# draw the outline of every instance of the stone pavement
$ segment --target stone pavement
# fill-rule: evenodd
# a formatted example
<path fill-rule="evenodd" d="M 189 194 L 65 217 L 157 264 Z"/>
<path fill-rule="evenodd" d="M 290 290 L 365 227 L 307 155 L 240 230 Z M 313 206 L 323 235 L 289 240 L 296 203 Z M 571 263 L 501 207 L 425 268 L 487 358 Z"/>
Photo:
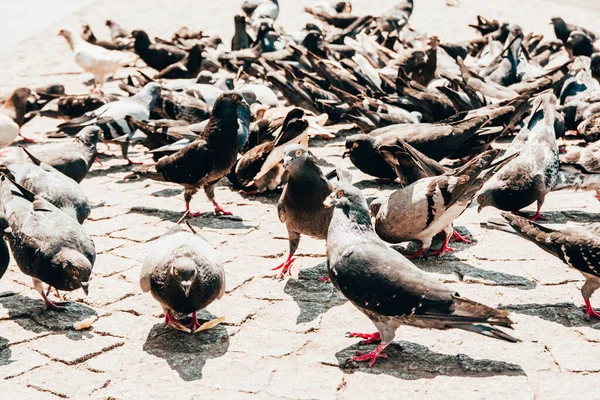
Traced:
<path fill-rule="evenodd" d="M 168 397 L 182 399 L 354 399 L 358 398 L 491 399 L 600 399 L 600 321 L 586 321 L 579 290 L 583 282 L 580 275 L 532 244 L 513 235 L 485 229 L 480 223 L 499 214 L 490 208 L 480 215 L 470 208 L 458 221 L 459 230 L 471 233 L 478 242 L 443 258 L 422 261 L 417 264 L 471 299 L 510 310 L 516 323 L 514 333 L 523 342 L 511 344 L 460 331 L 428 331 L 401 327 L 385 361 L 380 359 L 372 369 L 346 361 L 359 349 L 358 340 L 344 337 L 347 331 L 373 332 L 372 324 L 329 285 L 317 279 L 325 274 L 324 242 L 302 237 L 292 279 L 279 280 L 272 271 L 287 251 L 286 230 L 276 217 L 277 194 L 245 199 L 231 189 L 225 179 L 215 192 L 220 202 L 235 213 L 232 217 L 205 216 L 190 221 L 220 253 L 227 273 L 227 295 L 207 308 L 205 317 L 225 316 L 227 322 L 211 330 L 193 335 L 162 328 L 161 307 L 139 288 L 138 280 L 145 249 L 179 219 L 184 204 L 179 186 L 148 181 L 123 182 L 129 170 L 119 157 L 102 157 L 103 166 L 96 165 L 82 184 L 94 207 L 85 227 L 93 236 L 98 254 L 88 297 L 81 292 L 65 294 L 73 303 L 66 312 L 46 311 L 31 283 L 13 263 L 0 283 L 0 388 L 1 398 L 36 399 L 156 399 Z M 57 22 L 12 50 L 13 57 L 0 68 L 1 88 L 56 82 L 65 83 L 70 92 L 85 91 L 86 74 L 79 74 L 61 38 L 53 37 L 60 26 L 91 20 L 103 35 L 101 21 L 109 16 L 131 27 L 143 27 L 164 37 L 183 23 L 230 37 L 231 17 L 238 9 L 238 1 L 209 2 L 205 13 L 197 0 L 154 3 L 138 0 L 127 2 L 99 1 Z M 559 13 L 572 22 L 596 26 L 600 13 L 538 0 L 528 2 L 519 10 L 519 1 L 485 2 L 463 0 L 461 9 L 443 7 L 443 0 L 417 0 L 413 26 L 453 39 L 470 37 L 465 27 L 477 13 L 500 19 L 517 20 L 527 29 L 547 31 L 549 16 Z M 547 219 L 558 224 L 598 221 L 600 205 L 590 193 L 551 193 L 544 207 Z M 335 165 L 351 166 L 340 158 L 343 139 L 330 142 L 314 141 L 310 144 L 327 169 Z M 282 1 L 282 19 L 297 27 L 305 17 L 293 18 L 303 3 Z M 391 187 L 377 185 L 353 169 L 355 181 L 369 196 Z M 42 118 L 25 126 L 25 134 L 34 135 L 51 130 L 57 121 Z M 193 199 L 193 209 L 210 211 L 210 205 L 201 193 Z M 94 317 L 90 329 L 74 330 L 78 322 Z M 369 1 L 354 1 L 357 12 L 369 10 Z M 138 147 L 133 149 L 132 159 L 150 160 Z M 45 147 L 61 144 L 39 136 Z M 591 300 L 600 307 L 600 296 Z"/>

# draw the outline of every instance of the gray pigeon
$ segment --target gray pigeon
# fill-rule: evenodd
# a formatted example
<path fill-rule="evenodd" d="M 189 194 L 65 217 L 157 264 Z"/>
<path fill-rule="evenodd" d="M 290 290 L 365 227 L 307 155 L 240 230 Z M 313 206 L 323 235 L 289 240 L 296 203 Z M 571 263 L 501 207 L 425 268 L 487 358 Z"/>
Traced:
<path fill-rule="evenodd" d="M 537 201 L 537 211 L 532 220 L 542 219 L 540 210 L 547 194 L 552 191 L 558 181 L 559 166 L 558 149 L 555 136 L 554 125 L 557 98 L 552 94 L 545 93 L 538 96 L 534 99 L 532 111 L 524 126 L 506 151 L 507 156 L 518 153 L 518 157 L 503 167 L 494 177 L 484 184 L 477 197 L 480 212 L 485 206 L 493 206 L 501 210 L 515 212 Z"/>
<path fill-rule="evenodd" d="M 180 226 L 175 226 L 152 247 L 144 262 L 140 277 L 140 286 L 144 292 L 151 292 L 152 296 L 162 305 L 165 315 L 165 326 L 169 325 L 176 329 L 191 333 L 199 331 L 201 326 L 198 321 L 196 313 L 210 304 L 216 299 L 220 299 L 225 291 L 225 272 L 217 256 L 217 252 L 199 235 L 185 231 Z M 174 318 L 173 312 L 188 314 L 192 313 L 192 322 L 186 327 Z"/>
<path fill-rule="evenodd" d="M 453 229 L 452 224 L 466 209 L 472 201 L 476 193 L 491 176 L 515 156 L 503 160 L 481 176 L 482 171 L 489 167 L 500 150 L 489 150 L 453 172 L 449 172 L 445 175 L 423 178 L 408 186 L 395 191 L 387 198 L 374 200 L 370 206 L 371 215 L 375 218 L 375 230 L 382 239 L 391 243 L 398 243 L 410 240 L 417 240 L 421 242 L 421 247 L 417 252 L 405 255 L 410 258 L 423 256 L 430 246 L 433 238 L 440 232 L 445 232 L 445 239 L 441 248 L 431 253 L 442 256 L 448 251 L 455 251 L 448 244 L 451 238 L 468 243 L 468 239 L 463 237 Z"/>
<path fill-rule="evenodd" d="M 39 292 L 48 308 L 61 309 L 66 303 L 55 303 L 47 297 L 51 286 L 59 290 L 72 291 L 81 288 L 87 295 L 88 291 L 88 283 L 96 256 L 95 246 L 90 236 L 76 221 L 41 197 L 26 198 L 27 195 L 11 190 L 11 185 L 5 178 L 0 183 L 0 202 L 9 224 L 9 232 L 6 236 L 10 244 L 14 259 L 23 273 L 32 277 L 35 290 Z M 44 293 L 43 282 L 49 285 L 48 291 Z"/>
<path fill-rule="evenodd" d="M 419 269 L 380 239 L 374 232 L 364 196 L 357 188 L 347 184 L 343 184 L 326 199 L 325 204 L 334 210 L 327 237 L 327 263 L 329 277 L 336 288 L 374 323 L 378 331 L 374 334 L 352 333 L 350 337 L 360 337 L 368 339 L 361 344 L 380 342 L 374 351 L 352 357 L 351 361 L 368 361 L 370 367 L 379 359 L 387 356 L 381 352 L 394 340 L 396 329 L 401 325 L 409 325 L 421 328 L 438 329 L 458 328 L 514 343 L 519 340 L 490 325 L 511 327 L 512 323 L 506 311 L 500 311 L 459 296 L 455 291 Z"/>
<path fill-rule="evenodd" d="M 161 96 L 161 88 L 159 84 L 152 82 L 145 85 L 138 93 L 131 97 L 106 104 L 95 110 L 86 113 L 80 117 L 58 125 L 59 132 L 74 133 L 78 132 L 86 126 L 92 125 L 96 125 L 103 131 L 103 140 L 109 142 L 124 135 L 133 135 L 134 131 L 132 131 L 125 118 L 128 115 L 138 120 L 148 120 L 150 116 L 150 112 L 155 102 Z M 122 146 L 122 154 L 129 164 L 136 164 L 127 157 L 129 144 L 127 141 L 118 143 Z"/>
<path fill-rule="evenodd" d="M 319 239 L 326 239 L 327 231 L 332 214 L 332 210 L 323 206 L 323 201 L 335 187 L 332 182 L 328 181 L 317 164 L 315 159 L 305 148 L 298 144 L 291 144 L 284 149 L 284 168 L 288 173 L 288 181 L 284 188 L 278 203 L 278 213 L 280 221 L 285 224 L 288 232 L 289 246 L 289 252 L 285 261 L 273 270 L 281 270 L 280 277 L 291 272 L 291 266 L 294 260 L 293 256 L 298 247 L 301 233 Z"/>
<path fill-rule="evenodd" d="M 101 129 L 96 126 L 90 126 L 82 129 L 74 138 L 73 142 L 61 147 L 50 150 L 44 150 L 36 151 L 33 155 L 29 150 L 25 150 L 31 159 L 40 161 L 50 165 L 67 176 L 79 183 L 83 180 L 89 171 L 93 163 L 97 158 L 97 143 L 100 138 Z"/>
<path fill-rule="evenodd" d="M 21 192 L 25 190 L 29 191 L 34 195 L 40 196 L 82 224 L 90 214 L 91 210 L 89 200 L 78 183 L 49 165 L 32 158 L 33 163 L 23 161 L 14 163 L 7 166 L 8 174 L 18 187 Z"/>
<path fill-rule="evenodd" d="M 504 226 L 505 224 L 490 220 L 491 226 L 514 233 L 531 241 L 544 250 L 560 259 L 570 267 L 575 269 L 582 273 L 586 281 L 581 290 L 586 307 L 586 314 L 588 318 L 591 316 L 600 319 L 600 314 L 591 307 L 590 299 L 593 294 L 600 286 L 600 223 L 594 223 L 584 226 L 572 227 L 560 230 L 548 228 L 530 221 L 522 217 L 506 213 L 501 214 L 514 230 Z"/>

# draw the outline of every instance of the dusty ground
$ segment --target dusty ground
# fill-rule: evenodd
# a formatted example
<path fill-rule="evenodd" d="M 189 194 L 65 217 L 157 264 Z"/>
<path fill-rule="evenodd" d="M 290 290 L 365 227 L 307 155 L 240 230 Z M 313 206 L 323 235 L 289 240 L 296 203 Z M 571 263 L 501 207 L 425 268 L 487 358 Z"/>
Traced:
<path fill-rule="evenodd" d="M 456 223 L 474 236 L 478 242 L 442 259 L 422 261 L 419 266 L 442 279 L 466 297 L 511 310 L 517 324 L 513 333 L 523 341 L 514 345 L 459 331 L 438 332 L 401 328 L 386 360 L 380 360 L 372 370 L 346 361 L 358 349 L 357 340 L 344 337 L 346 331 L 374 331 L 369 321 L 336 293 L 332 286 L 316 280 L 325 272 L 324 242 L 303 238 L 299 248 L 294 278 L 279 281 L 271 270 L 288 251 L 285 231 L 276 214 L 277 195 L 244 199 L 224 183 L 217 189 L 217 198 L 236 215 L 232 218 L 203 217 L 191 221 L 220 252 L 227 272 L 227 294 L 208 308 L 208 314 L 228 317 L 223 326 L 192 336 L 162 328 L 159 305 L 137 285 L 143 250 L 177 221 L 184 204 L 179 186 L 142 181 L 124 183 L 121 178 L 129 172 L 120 158 L 102 157 L 104 166 L 95 165 L 83 186 L 95 207 L 85 226 L 95 239 L 98 255 L 88 298 L 72 292 L 66 297 L 78 301 L 65 312 L 49 312 L 13 263 L 0 285 L 0 394 L 25 399 L 88 398 L 98 399 L 171 398 L 185 399 L 238 398 L 337 399 L 355 398 L 500 399 L 600 399 L 600 322 L 585 320 L 580 293 L 582 277 L 536 247 L 514 236 L 485 229 L 479 224 L 498 213 L 492 209 L 479 215 L 471 208 Z M 110 16 L 130 28 L 143 27 L 153 34 L 165 36 L 183 24 L 230 38 L 233 13 L 238 11 L 238 0 L 211 2 L 191 0 L 158 3 L 110 0 L 92 3 L 73 14 L 39 29 L 31 22 L 32 37 L 15 46 L 15 38 L 7 34 L 0 42 L 4 57 L 0 70 L 0 88 L 64 82 L 71 93 L 89 89 L 82 84 L 90 77 L 79 73 L 62 38 L 55 37 L 58 28 L 89 21 L 100 36 L 106 35 L 101 22 Z M 442 0 L 417 0 L 412 25 L 448 40 L 463 40 L 473 35 L 465 26 L 477 13 L 522 24 L 525 29 L 551 33 L 547 22 L 552 15 L 563 15 L 566 20 L 598 28 L 599 8 L 583 9 L 584 2 L 463 0 L 461 8 L 446 8 Z M 590 193 L 553 193 L 547 199 L 544 216 L 556 224 L 598 221 L 600 206 Z M 306 17 L 299 12 L 304 2 L 282 1 L 282 20 L 290 30 L 301 26 Z M 312 142 L 317 154 L 331 166 L 341 164 L 341 139 L 330 143 Z M 354 1 L 356 12 L 380 12 L 393 2 Z M 32 136 L 51 130 L 56 122 L 45 119 L 27 125 L 24 132 Z M 353 169 L 355 180 L 368 196 L 383 190 Z M 72 324 L 91 316 L 99 317 L 89 331 L 75 331 Z M 212 208 L 200 194 L 193 201 L 194 208 L 208 211 Z M 132 157 L 147 159 L 137 148 Z M 64 14 L 74 11 L 65 6 Z"/>

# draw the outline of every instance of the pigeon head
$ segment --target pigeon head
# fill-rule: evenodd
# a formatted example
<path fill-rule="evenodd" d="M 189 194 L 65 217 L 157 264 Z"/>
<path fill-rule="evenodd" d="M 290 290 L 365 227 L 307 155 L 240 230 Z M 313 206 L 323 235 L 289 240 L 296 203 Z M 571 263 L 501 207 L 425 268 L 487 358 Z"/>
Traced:
<path fill-rule="evenodd" d="M 161 96 L 161 87 L 158 83 L 150 82 L 144 86 L 136 96 L 149 103 L 149 108 L 152 108 L 157 99 Z"/>
<path fill-rule="evenodd" d="M 79 141 L 86 145 L 91 146 L 96 144 L 100 140 L 100 136 L 101 132 L 100 128 L 96 126 L 89 126 L 82 129 L 75 137 Z"/>
<path fill-rule="evenodd" d="M 238 27 L 243 27 L 245 30 L 246 18 L 242 15 L 235 15 L 234 18 L 234 22 L 237 28 Z"/>
<path fill-rule="evenodd" d="M 145 31 L 141 30 L 136 30 L 132 31 L 132 36 L 135 40 L 134 47 L 138 49 L 143 48 L 147 48 L 149 47 L 151 43 L 150 39 L 148 35 Z"/>
<path fill-rule="evenodd" d="M 216 117 L 220 119 L 229 118 L 237 115 L 238 118 L 244 121 L 250 119 L 250 112 L 248 104 L 240 93 L 236 91 L 226 91 L 219 95 L 214 104 L 212 112 L 212 116 Z"/>
<path fill-rule="evenodd" d="M 196 264 L 192 258 L 186 257 L 177 257 L 173 262 L 169 271 L 170 275 L 179 286 L 186 296 L 188 296 L 197 273 Z"/>
<path fill-rule="evenodd" d="M 477 193 L 476 199 L 478 206 L 478 213 L 480 213 L 483 208 L 490 206 L 496 207 L 495 195 L 501 188 L 501 183 L 498 181 L 492 180 L 485 183 L 481 190 Z"/>
<path fill-rule="evenodd" d="M 240 89 L 239 92 L 247 103 L 251 106 L 256 103 L 261 104 L 262 104 L 258 99 L 255 92 L 249 89 Z"/>
<path fill-rule="evenodd" d="M 596 53 L 591 56 L 591 62 L 590 69 L 593 77 L 598 80 L 600 81 L 600 53 Z"/>
<path fill-rule="evenodd" d="M 28 88 L 19 88 L 14 90 L 5 104 L 5 106 L 12 104 L 16 112 L 15 121 L 18 125 L 23 125 L 24 121 L 24 116 L 26 112 L 27 103 L 29 98 L 32 94 L 32 91 Z"/>
<path fill-rule="evenodd" d="M 591 38 L 581 31 L 573 31 L 567 40 L 566 45 L 567 50 L 574 56 L 590 56 L 594 52 L 594 48 Z"/>
<path fill-rule="evenodd" d="M 375 138 L 366 134 L 356 134 L 358 135 L 353 135 L 347 138 L 345 145 L 346 149 L 343 154 L 343 158 L 348 156 L 352 158 L 354 156 L 366 155 L 377 151 L 374 145 L 375 143 Z"/>
<path fill-rule="evenodd" d="M 308 152 L 302 145 L 298 144 L 292 144 L 285 147 L 284 152 L 283 165 L 284 169 L 293 174 L 301 169 L 304 164 L 307 160 L 309 156 Z"/>
<path fill-rule="evenodd" d="M 62 268 L 63 276 L 65 280 L 65 286 L 71 290 L 81 288 L 87 296 L 88 292 L 88 283 L 92 269 L 92 263 L 81 253 L 75 249 L 67 248 L 63 248 L 54 256 L 52 262 L 59 267 Z"/>
<path fill-rule="evenodd" d="M 325 200 L 323 204 L 327 207 L 339 207 L 339 208 L 347 206 L 356 207 L 367 209 L 367 205 L 366 200 L 359 188 L 347 183 L 340 184 Z"/>
<path fill-rule="evenodd" d="M 65 38 L 69 45 L 72 50 L 74 49 L 75 36 L 73 34 L 71 30 L 67 29 L 61 29 L 58 34 L 58 36 L 62 36 Z"/>

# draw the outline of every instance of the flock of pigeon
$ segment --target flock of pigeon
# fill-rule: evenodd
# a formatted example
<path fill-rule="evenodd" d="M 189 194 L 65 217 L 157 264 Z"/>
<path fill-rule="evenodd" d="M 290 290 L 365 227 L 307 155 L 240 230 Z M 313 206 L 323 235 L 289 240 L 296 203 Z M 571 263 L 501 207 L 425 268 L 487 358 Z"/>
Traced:
<path fill-rule="evenodd" d="M 503 220 L 492 220 L 489 225 L 524 237 L 582 273 L 586 280 L 582 290 L 588 317 L 600 318 L 588 300 L 600 284 L 600 222 L 557 231 L 540 224 L 542 204 L 549 192 L 565 189 L 600 191 L 600 51 L 594 45 L 594 32 L 553 18 L 556 39 L 525 31 L 519 26 L 478 17 L 474 40 L 448 44 L 410 28 L 413 0 L 402 0 L 380 16 L 353 14 L 350 1 L 325 2 L 305 10 L 316 18 L 300 32 L 287 32 L 278 21 L 278 0 L 246 0 L 235 20 L 235 32 L 229 47 L 218 37 L 182 28 L 169 40 L 151 39 L 144 30 L 127 31 L 109 20 L 110 40 L 99 40 L 86 25 L 82 35 L 61 29 L 78 65 L 95 79 L 92 94 L 66 95 L 63 85 L 16 89 L 0 107 L 0 147 L 11 146 L 26 121 L 42 116 L 63 119 L 49 137 L 72 137 L 64 147 L 45 152 L 16 149 L 0 166 L 1 232 L 22 272 L 30 276 L 48 308 L 62 309 L 68 305 L 49 298 L 51 288 L 62 291 L 82 290 L 87 294 L 96 254 L 93 241 L 82 224 L 90 214 L 90 204 L 79 185 L 97 159 L 97 142 L 117 143 L 129 165 L 128 146 L 145 145 L 155 162 L 133 168 L 127 179 L 150 179 L 184 186 L 185 211 L 180 222 L 154 244 L 141 269 L 140 286 L 163 306 L 166 325 L 192 334 L 214 326 L 220 319 L 199 323 L 196 313 L 224 294 L 226 277 L 216 250 L 183 221 L 198 215 L 189 209 L 190 199 L 202 188 L 217 214 L 230 214 L 215 199 L 215 187 L 224 177 L 244 196 L 282 190 L 276 211 L 289 236 L 289 256 L 277 267 L 282 277 L 290 273 L 302 234 L 326 240 L 328 280 L 377 326 L 375 334 L 350 334 L 379 345 L 371 352 L 357 355 L 351 359 L 375 364 L 401 324 L 432 329 L 461 329 L 512 342 L 520 341 L 501 329 L 513 325 L 506 312 L 469 300 L 413 265 L 410 258 L 440 256 L 452 250 L 451 241 L 471 242 L 452 228 L 455 220 L 471 205 L 501 209 Z M 398 188 L 389 195 L 369 200 L 352 183 L 352 173 L 341 168 L 324 173 L 309 146 L 343 135 L 336 124 L 353 124 L 355 134 L 345 137 L 345 154 L 358 170 Z M 127 95 L 102 93 L 103 82 L 121 68 L 138 64 L 152 68 L 132 74 L 118 84 Z M 422 245 L 416 252 L 403 254 L 388 244 L 415 241 Z M 11 255 L 3 239 L 0 245 L 0 277 L 6 269 Z M 520 215 L 519 210 L 536 202 L 538 212 L 530 219 Z M 176 314 L 193 314 L 188 326 L 176 318 Z M 429 248 L 438 234 L 444 238 L 440 249 Z M 565 136 L 580 142 L 566 151 Z"/>

